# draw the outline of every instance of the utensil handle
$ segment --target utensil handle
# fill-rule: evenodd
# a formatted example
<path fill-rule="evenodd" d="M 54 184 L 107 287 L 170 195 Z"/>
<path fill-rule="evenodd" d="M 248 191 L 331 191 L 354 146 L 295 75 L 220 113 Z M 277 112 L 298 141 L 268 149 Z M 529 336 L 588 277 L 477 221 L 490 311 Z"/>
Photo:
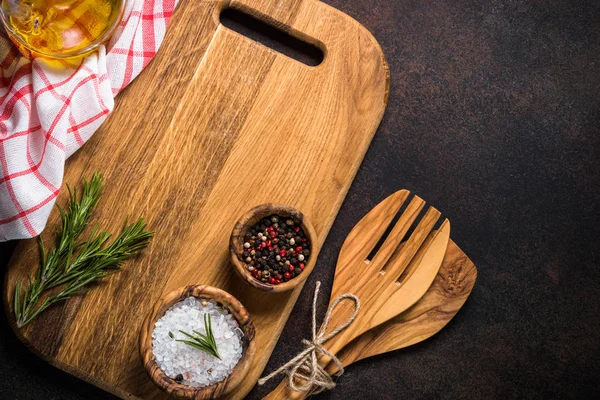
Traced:
<path fill-rule="evenodd" d="M 314 391 L 304 392 L 296 392 L 290 389 L 287 383 L 287 378 L 284 378 L 276 388 L 263 398 L 263 400 L 280 400 L 285 399 L 296 400 L 300 400 L 304 399 L 310 395 Z"/>
<path fill-rule="evenodd" d="M 297 400 L 301 400 L 306 398 L 313 394 L 316 389 L 315 386 L 306 392 L 297 392 L 290 389 L 287 383 L 287 378 L 284 378 L 276 388 L 263 398 L 263 400 L 279 400 L 286 399 Z M 338 372 L 338 369 L 335 363 L 329 363 L 326 369 L 329 374 L 332 375 Z M 345 366 L 346 364 L 344 361 L 343 363 Z"/>
<path fill-rule="evenodd" d="M 316 388 L 313 388 L 306 392 L 298 392 L 291 389 L 287 383 L 287 378 L 284 378 L 277 387 L 264 398 L 265 400 L 285 399 L 298 400 L 306 398 L 313 393 Z M 350 342 L 352 338 L 350 329 L 347 334 L 343 336 L 343 332 L 339 335 L 333 338 L 328 342 L 327 349 L 333 354 L 337 354 L 346 344 Z M 318 360 L 319 365 L 323 366 L 330 375 L 332 375 L 338 371 L 338 369 L 335 363 L 331 362 L 331 358 L 326 355 L 321 355 Z M 335 313 L 334 311 L 331 321 L 336 320 L 340 313 Z M 303 380 L 297 379 L 299 384 L 305 383 Z"/>

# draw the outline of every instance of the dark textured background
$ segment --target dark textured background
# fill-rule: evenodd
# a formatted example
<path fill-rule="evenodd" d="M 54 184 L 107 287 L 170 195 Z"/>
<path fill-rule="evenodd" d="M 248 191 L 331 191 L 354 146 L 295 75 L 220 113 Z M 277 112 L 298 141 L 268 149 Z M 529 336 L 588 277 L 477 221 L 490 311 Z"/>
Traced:
<path fill-rule="evenodd" d="M 300 338 L 308 336 L 310 296 L 317 278 L 330 288 L 337 254 L 347 233 L 363 214 L 394 190 L 409 188 L 444 212 L 452 220 L 452 237 L 476 263 L 480 274 L 472 295 L 455 319 L 439 335 L 411 348 L 366 360 L 349 368 L 334 391 L 320 396 L 325 399 L 539 398 L 576 399 L 600 395 L 600 320 L 599 227 L 600 41 L 600 1 L 588 1 L 327 0 L 365 25 L 381 43 L 391 69 L 391 93 L 386 115 L 325 244 L 315 273 L 311 276 L 266 370 L 271 371 L 300 349 Z M 0 399 L 107 399 L 111 396 L 45 364 L 29 353 L 17 340 L 0 315 Z M 4 270 L 13 245 L 0 244 L 0 273 Z M 254 389 L 249 398 L 257 398 L 267 391 Z M 325 307 L 326 289 L 320 306 Z"/>

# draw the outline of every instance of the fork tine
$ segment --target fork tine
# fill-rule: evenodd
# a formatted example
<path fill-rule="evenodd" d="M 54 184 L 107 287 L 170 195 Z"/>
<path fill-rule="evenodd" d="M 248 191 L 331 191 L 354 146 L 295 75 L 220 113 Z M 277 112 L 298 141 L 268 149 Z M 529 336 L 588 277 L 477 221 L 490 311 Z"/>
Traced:
<path fill-rule="evenodd" d="M 415 196 L 411 201 L 400 217 L 387 238 L 372 260 L 369 266 L 372 268 L 379 269 L 385 265 L 393 254 L 424 206 L 426 202 L 417 196 Z"/>
<path fill-rule="evenodd" d="M 396 282 L 401 283 L 407 282 L 414 273 L 418 265 L 422 263 L 427 252 L 431 245 L 438 235 L 445 235 L 449 236 L 449 226 L 450 224 L 448 219 L 445 219 L 441 225 L 438 230 L 431 232 L 428 236 L 425 242 L 421 245 L 419 249 L 407 267 L 400 276 Z"/>
<path fill-rule="evenodd" d="M 400 314 L 416 303 L 426 292 L 434 280 L 441 266 L 448 244 L 450 232 L 450 222 L 446 219 L 438 230 L 431 232 L 411 262 L 407 276 L 400 285 L 394 282 L 396 289 L 394 293 L 385 300 L 386 304 L 393 304 L 393 308 L 387 307 L 381 308 L 374 314 L 372 319 L 369 324 L 369 328 L 374 327 Z"/>
<path fill-rule="evenodd" d="M 342 261 L 356 259 L 365 260 L 378 242 L 401 207 L 407 198 L 410 192 L 406 190 L 400 190 L 389 196 L 364 216 L 352 230 L 349 234 L 344 242 L 339 254 L 338 265 L 347 265 L 350 263 Z"/>
<path fill-rule="evenodd" d="M 393 275 L 393 280 L 399 278 L 414 257 L 417 252 L 434 227 L 441 214 L 437 209 L 430 207 L 404 245 L 400 251 L 395 251 L 390 261 L 385 266 L 383 270 L 386 273 Z"/>

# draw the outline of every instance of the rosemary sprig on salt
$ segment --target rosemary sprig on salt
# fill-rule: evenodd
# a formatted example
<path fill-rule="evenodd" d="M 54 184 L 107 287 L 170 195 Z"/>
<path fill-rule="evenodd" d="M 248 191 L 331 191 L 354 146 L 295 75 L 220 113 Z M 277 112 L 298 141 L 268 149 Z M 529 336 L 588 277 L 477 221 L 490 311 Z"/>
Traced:
<path fill-rule="evenodd" d="M 242 341 L 243 333 L 233 315 L 226 309 L 218 306 L 213 300 L 207 301 L 189 297 L 168 309 L 163 317 L 156 322 L 153 332 L 153 352 L 158 366 L 170 377 L 185 385 L 195 387 L 209 386 L 222 380 L 230 375 L 242 356 Z M 218 344 L 218 357 L 204 350 L 184 342 L 192 339 L 185 334 L 192 331 L 197 336 L 212 336 L 214 344 Z"/>
<path fill-rule="evenodd" d="M 179 331 L 186 336 L 192 340 L 178 340 L 176 341 L 181 342 L 205 352 L 214 356 L 220 359 L 221 357 L 219 356 L 217 344 L 212 330 L 211 315 L 206 313 L 204 315 L 204 323 L 206 334 L 203 334 L 193 329 L 193 335 L 186 332 L 182 330 Z"/>

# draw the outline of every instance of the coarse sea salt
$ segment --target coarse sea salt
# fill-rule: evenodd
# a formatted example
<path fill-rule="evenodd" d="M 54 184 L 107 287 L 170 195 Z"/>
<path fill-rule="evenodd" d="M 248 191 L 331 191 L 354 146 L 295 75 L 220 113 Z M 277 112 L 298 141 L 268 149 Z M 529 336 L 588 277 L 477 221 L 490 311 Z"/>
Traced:
<path fill-rule="evenodd" d="M 182 384 L 193 387 L 199 387 L 208 386 L 223 380 L 230 375 L 242 356 L 242 341 L 243 333 L 234 317 L 226 309 L 219 306 L 212 300 L 204 301 L 192 297 L 188 297 L 169 308 L 164 315 L 156 323 L 152 334 L 153 342 L 153 351 L 157 364 L 170 378 L 175 379 L 180 373 L 183 377 Z M 193 334 L 192 330 L 206 334 L 204 323 L 204 314 L 210 314 L 213 333 L 216 341 L 220 359 L 177 340 L 189 340 L 180 330 Z M 175 337 L 170 337 L 169 332 Z"/>

